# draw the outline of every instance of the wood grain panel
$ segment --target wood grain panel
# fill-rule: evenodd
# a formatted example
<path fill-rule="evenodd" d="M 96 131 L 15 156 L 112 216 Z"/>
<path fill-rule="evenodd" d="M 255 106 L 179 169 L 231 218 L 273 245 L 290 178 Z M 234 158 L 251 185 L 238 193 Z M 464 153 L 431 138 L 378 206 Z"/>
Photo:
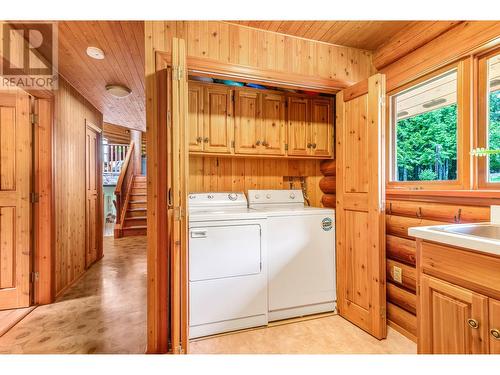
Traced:
<path fill-rule="evenodd" d="M 130 129 L 125 127 L 108 123 L 103 123 L 103 138 L 107 139 L 109 144 L 121 144 L 126 145 L 130 144 L 131 136 Z"/>
<path fill-rule="evenodd" d="M 416 262 L 416 241 L 388 234 L 386 236 L 386 249 L 387 257 L 391 259 L 399 261 L 410 265 L 415 266 Z"/>
<path fill-rule="evenodd" d="M 246 66 L 273 70 L 285 73 L 295 73 L 307 76 L 346 80 L 354 82 L 364 79 L 374 72 L 371 62 L 371 52 L 364 50 L 307 40 L 287 35 L 276 34 L 272 31 L 258 30 L 239 25 L 215 21 L 148 21 L 146 29 L 147 53 L 152 53 L 153 49 L 167 52 L 171 52 L 171 44 L 168 38 L 175 36 L 185 38 L 187 45 L 189 57 L 203 57 Z"/>
<path fill-rule="evenodd" d="M 15 154 L 16 136 L 16 123 L 15 118 L 16 110 L 14 101 L 13 106 L 4 106 L 0 107 L 0 190 L 4 191 L 15 190 L 15 177 L 16 159 L 11 156 Z"/>
<path fill-rule="evenodd" d="M 498 338 L 496 334 L 500 331 L 500 301 L 489 298 L 489 325 L 490 333 L 489 337 L 490 343 L 489 341 L 490 346 L 489 351 L 490 349 L 490 354 L 500 354 L 500 338 Z"/>
<path fill-rule="evenodd" d="M 401 216 L 391 215 L 386 215 L 386 223 L 387 233 L 398 236 L 408 238 L 413 238 L 408 235 L 408 228 L 413 227 L 424 226 L 439 225 L 444 223 L 430 220 L 413 218 Z"/>
<path fill-rule="evenodd" d="M 387 40 L 395 35 L 400 31 L 405 29 L 414 24 L 422 23 L 422 21 L 229 21 L 232 23 L 258 29 L 277 32 L 298 37 L 310 39 L 335 44 L 370 50 L 374 50 Z"/>
<path fill-rule="evenodd" d="M 206 157 L 202 156 L 190 156 L 189 187 L 189 192 L 232 191 L 242 191 L 246 193 L 250 189 L 286 189 L 291 188 L 286 177 L 306 177 L 307 189 L 307 194 L 312 206 L 321 207 L 321 191 L 319 187 L 319 181 L 322 177 L 319 168 L 320 160 L 297 160 L 275 159 Z M 299 181 L 295 181 L 292 188 L 300 189 Z"/>
<path fill-rule="evenodd" d="M 415 293 L 416 289 L 416 270 L 415 268 L 393 260 L 389 259 L 386 261 L 387 275 L 387 279 L 393 283 L 403 286 L 414 293 Z M 401 270 L 402 281 L 400 282 L 395 279 L 394 274 L 394 267 L 400 268 Z"/>
<path fill-rule="evenodd" d="M 0 289 L 11 288 L 15 287 L 15 274 L 16 276 L 15 267 L 15 237 L 16 229 L 15 214 L 16 210 L 15 207 L 0 207 Z"/>
<path fill-rule="evenodd" d="M 417 330 L 417 320 L 416 316 L 392 303 L 387 303 L 387 316 L 389 321 L 389 325 L 398 331 L 412 340 L 416 342 Z"/>
<path fill-rule="evenodd" d="M 145 108 L 145 89 L 144 68 L 145 64 L 144 37 L 144 22 L 140 21 L 60 21 L 58 25 L 59 31 L 59 63 L 58 68 L 63 77 L 98 109 L 103 115 L 104 121 L 114 124 L 144 131 L 146 127 Z M 129 87 L 132 91 L 130 95 L 124 98 L 115 98 L 108 93 L 104 87 L 109 84 L 120 84 Z M 86 49 L 89 45 L 103 49 L 106 57 L 102 60 L 95 60 L 86 55 Z"/>
<path fill-rule="evenodd" d="M 415 315 L 416 315 L 416 294 L 410 292 L 402 288 L 397 285 L 392 283 L 387 283 L 387 296 L 388 302 L 392 303 L 398 306 Z"/>
<path fill-rule="evenodd" d="M 55 291 L 57 296 L 63 291 L 85 271 L 85 236 L 86 208 L 85 203 L 86 199 L 85 162 L 85 146 L 86 120 L 98 127 L 102 127 L 102 114 L 96 109 L 80 94 L 64 80 L 59 79 L 59 89 L 55 92 L 54 129 L 54 180 L 58 182 L 54 187 L 55 227 Z M 102 214 L 98 209 L 97 214 Z"/>

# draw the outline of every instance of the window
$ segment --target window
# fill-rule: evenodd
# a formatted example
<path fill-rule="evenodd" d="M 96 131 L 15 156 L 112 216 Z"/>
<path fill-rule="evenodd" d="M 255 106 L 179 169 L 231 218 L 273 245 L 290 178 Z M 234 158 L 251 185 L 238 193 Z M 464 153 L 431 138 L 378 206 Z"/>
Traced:
<path fill-rule="evenodd" d="M 391 180 L 401 182 L 444 181 L 456 181 L 458 177 L 458 131 L 459 127 L 457 102 L 458 70 L 452 69 L 406 88 L 391 96 L 391 116 L 392 120 L 391 129 L 392 145 L 391 149 L 392 173 Z"/>
<path fill-rule="evenodd" d="M 486 144 L 486 148 L 492 150 L 500 150 L 500 55 L 497 55 L 487 60 L 487 70 L 488 74 L 487 79 L 487 104 L 486 129 L 487 135 Z M 487 182 L 492 183 L 500 183 L 500 154 L 490 155 L 486 159 L 487 165 Z"/>

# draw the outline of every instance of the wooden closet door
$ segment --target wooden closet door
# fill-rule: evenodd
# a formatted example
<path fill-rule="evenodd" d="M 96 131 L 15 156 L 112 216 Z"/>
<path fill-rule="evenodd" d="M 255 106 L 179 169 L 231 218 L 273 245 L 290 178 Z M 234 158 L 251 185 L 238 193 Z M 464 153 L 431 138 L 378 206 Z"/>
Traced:
<path fill-rule="evenodd" d="M 262 121 L 262 144 L 260 153 L 264 154 L 279 155 L 285 155 L 285 99 L 283 95 L 269 94 L 263 94 L 262 107 L 263 118 Z"/>
<path fill-rule="evenodd" d="M 337 197 L 336 216 L 337 292 L 339 313 L 345 318 L 379 339 L 386 338 L 385 241 L 384 189 L 385 179 L 383 162 L 385 157 L 384 144 L 384 117 L 385 75 L 378 74 L 368 79 L 368 92 L 349 100 L 344 100 L 344 92 L 337 94 L 337 119 L 336 123 L 337 145 Z"/>
<path fill-rule="evenodd" d="M 301 156 L 306 156 L 311 154 L 310 142 L 310 103 L 308 99 L 302 98 L 290 97 L 288 100 L 288 129 L 287 133 L 288 143 L 288 155 Z"/>
<path fill-rule="evenodd" d="M 201 85 L 189 82 L 188 88 L 189 86 L 188 95 L 188 129 L 189 127 L 188 137 L 189 151 L 203 151 L 203 123 L 204 119 L 203 112 L 203 103 L 204 99 L 203 94 L 203 86 Z"/>
<path fill-rule="evenodd" d="M 424 275 L 420 277 L 420 308 L 418 312 L 420 323 L 418 338 L 419 353 L 424 354 L 486 354 L 488 350 L 488 298 L 468 290 L 428 276 Z"/>
<path fill-rule="evenodd" d="M 328 157 L 332 156 L 333 150 L 332 143 L 333 145 L 333 110 L 332 101 L 328 99 L 311 99 L 311 147 L 312 155 L 317 156 L 323 156 Z"/>
<path fill-rule="evenodd" d="M 489 342 L 490 346 L 489 349 L 490 354 L 500 354 L 500 301 L 489 298 Z"/>
<path fill-rule="evenodd" d="M 98 174 L 99 168 L 98 164 L 99 156 L 99 148 L 98 144 L 99 134 L 93 129 L 87 126 L 86 131 L 86 229 L 86 267 L 88 267 L 97 260 L 98 256 L 99 242 L 99 228 L 98 219 L 100 214 L 99 199 L 98 194 L 99 190 L 99 178 Z"/>
<path fill-rule="evenodd" d="M 26 307 L 30 305 L 30 204 L 31 144 L 30 103 L 29 96 L 20 90 L 0 91 L 0 310 L 21 307 Z"/>
<path fill-rule="evenodd" d="M 258 153 L 261 147 L 262 141 L 261 124 L 262 126 L 261 106 L 261 93 L 244 89 L 235 91 L 236 100 L 235 113 L 235 153 L 246 154 L 254 154 Z"/>
<path fill-rule="evenodd" d="M 231 153 L 231 142 L 233 138 L 232 98 L 231 100 L 232 91 L 228 88 L 215 86 L 211 87 L 205 87 L 204 114 L 204 137 L 203 139 L 205 152 L 224 153 Z"/>

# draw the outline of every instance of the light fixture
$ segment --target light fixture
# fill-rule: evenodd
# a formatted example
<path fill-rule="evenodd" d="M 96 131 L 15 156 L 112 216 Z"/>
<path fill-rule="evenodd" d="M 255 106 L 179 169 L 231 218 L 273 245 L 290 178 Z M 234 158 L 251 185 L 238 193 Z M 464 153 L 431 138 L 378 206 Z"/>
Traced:
<path fill-rule="evenodd" d="M 99 60 L 103 60 L 105 56 L 104 51 L 97 47 L 89 46 L 86 50 L 87 55 L 92 58 L 95 59 Z"/>
<path fill-rule="evenodd" d="M 111 84 L 113 85 L 108 85 L 105 87 L 108 92 L 115 97 L 120 98 L 126 97 L 127 96 L 131 93 L 131 89 L 125 86 L 121 85 Z"/>
<path fill-rule="evenodd" d="M 428 102 L 423 104 L 422 107 L 426 108 L 430 108 L 444 103 L 447 101 L 445 98 L 442 98 L 438 99 L 434 99 Z"/>

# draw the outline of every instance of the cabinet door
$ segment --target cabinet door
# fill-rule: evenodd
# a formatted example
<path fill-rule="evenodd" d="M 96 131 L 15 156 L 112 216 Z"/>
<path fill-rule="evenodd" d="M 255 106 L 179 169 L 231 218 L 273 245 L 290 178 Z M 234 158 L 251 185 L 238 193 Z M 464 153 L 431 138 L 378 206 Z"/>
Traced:
<path fill-rule="evenodd" d="M 500 354 L 500 301 L 492 299 L 489 299 L 489 324 L 490 350 L 490 354 Z"/>
<path fill-rule="evenodd" d="M 236 95 L 235 118 L 235 153 L 246 154 L 255 154 L 259 153 L 260 146 L 262 142 L 261 131 L 262 120 L 261 111 L 261 94 L 257 92 L 248 90 L 237 90 L 235 94 Z"/>
<path fill-rule="evenodd" d="M 418 352 L 425 354 L 479 354 L 488 352 L 488 298 L 468 290 L 428 276 L 422 275 L 420 281 L 421 285 L 420 296 L 420 310 L 418 314 L 419 323 Z"/>
<path fill-rule="evenodd" d="M 310 109 L 309 100 L 302 98 L 290 97 L 288 103 L 288 155 L 306 156 L 310 154 L 311 150 L 310 134 Z"/>
<path fill-rule="evenodd" d="M 232 92 L 229 88 L 221 87 L 209 87 L 205 87 L 204 114 L 204 133 L 203 140 L 205 152 L 222 153 L 231 153 L 231 142 L 233 138 L 233 127 L 231 99 Z"/>
<path fill-rule="evenodd" d="M 196 84 L 190 82 L 188 92 L 188 142 L 190 151 L 203 151 L 203 86 Z"/>
<path fill-rule="evenodd" d="M 262 143 L 260 147 L 260 153 L 264 154 L 281 155 L 285 155 L 285 99 L 283 95 L 269 94 L 263 94 L 262 105 L 262 111 L 263 115 L 262 122 L 262 130 L 261 135 L 262 139 Z"/>
<path fill-rule="evenodd" d="M 324 156 L 328 157 L 332 156 L 333 134 L 333 110 L 332 101 L 328 99 L 313 99 L 311 102 L 311 147 L 312 155 L 317 156 Z"/>

